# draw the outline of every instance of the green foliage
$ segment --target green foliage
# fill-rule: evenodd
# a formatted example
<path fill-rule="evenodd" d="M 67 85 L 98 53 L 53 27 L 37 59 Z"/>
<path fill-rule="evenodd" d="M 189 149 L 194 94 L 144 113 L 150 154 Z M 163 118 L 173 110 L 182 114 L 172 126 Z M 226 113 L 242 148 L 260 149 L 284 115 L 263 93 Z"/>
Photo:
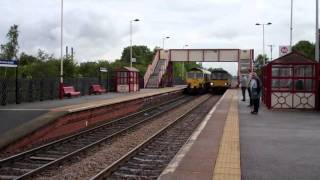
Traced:
<path fill-rule="evenodd" d="M 188 70 L 195 67 L 199 68 L 203 68 L 202 67 L 201 65 L 196 63 L 197 62 L 175 62 L 174 64 L 173 62 L 173 66 L 174 76 L 177 77 L 182 77 L 180 78 L 185 79 L 185 75 Z"/>
<path fill-rule="evenodd" d="M 19 34 L 17 25 L 14 25 L 10 27 L 9 31 L 6 36 L 8 40 L 8 42 L 4 44 L 1 44 L 0 47 L 1 52 L 0 53 L 0 57 L 1 59 L 10 60 L 17 58 L 17 56 L 16 58 L 19 49 L 18 38 Z M 15 75 L 15 69 L 11 68 L 6 68 L 6 67 L 0 69 L 0 74 L 4 76 L 5 77 L 11 77 Z"/>
<path fill-rule="evenodd" d="M 262 69 L 264 60 L 266 63 L 267 63 L 269 59 L 266 55 L 259 54 L 255 60 L 253 66 L 254 64 L 254 70 L 257 74 L 259 77 L 262 73 Z"/>
<path fill-rule="evenodd" d="M 9 31 L 6 36 L 7 36 L 8 41 L 7 43 L 0 46 L 1 52 L 1 57 L 7 60 L 10 60 L 16 58 L 19 49 L 18 38 L 19 36 L 18 25 L 14 25 L 10 27 Z"/>
<path fill-rule="evenodd" d="M 147 46 L 132 46 L 132 57 L 137 59 L 136 60 L 136 62 L 132 65 L 140 71 L 140 74 L 144 74 L 149 64 L 151 64 L 153 59 L 154 53 L 156 51 L 152 52 Z M 126 66 L 130 66 L 130 47 L 129 47 L 124 48 L 120 61 L 122 62 L 116 62 L 114 63 L 124 65 Z"/>
<path fill-rule="evenodd" d="M 308 41 L 304 40 L 302 40 L 295 44 L 292 48 L 292 50 L 298 52 L 302 54 L 310 59 L 315 59 L 315 45 L 312 43 Z"/>
<path fill-rule="evenodd" d="M 39 49 L 37 55 L 30 55 L 23 52 L 18 56 L 19 46 L 18 41 L 19 33 L 17 25 L 13 25 L 9 30 L 7 36 L 8 42 L 1 46 L 1 52 L 0 57 L 7 59 L 17 58 L 19 61 L 19 76 L 25 78 L 33 79 L 38 78 L 60 78 L 60 59 L 53 56 L 54 55 Z M 85 62 L 78 64 L 69 57 L 65 57 L 63 61 L 64 75 L 65 78 L 80 77 L 99 77 L 99 67 L 103 67 L 107 68 L 109 72 L 112 72 L 118 68 L 125 66 L 130 66 L 130 47 L 124 47 L 121 58 L 110 63 L 108 60 L 99 60 L 92 62 Z M 137 61 L 133 63 L 133 67 L 137 68 L 142 76 L 144 75 L 147 69 L 148 65 L 152 63 L 154 55 L 159 48 L 155 47 L 152 51 L 146 46 L 141 45 L 132 47 L 133 56 Z M 183 63 L 174 63 L 174 72 L 175 76 L 184 76 L 188 69 L 195 67 L 201 67 L 201 65 L 194 62 L 187 62 Z M 4 74 L 8 77 L 12 78 L 15 77 L 15 68 L 0 68 L 0 75 Z M 101 76 L 105 76 L 104 72 Z"/>

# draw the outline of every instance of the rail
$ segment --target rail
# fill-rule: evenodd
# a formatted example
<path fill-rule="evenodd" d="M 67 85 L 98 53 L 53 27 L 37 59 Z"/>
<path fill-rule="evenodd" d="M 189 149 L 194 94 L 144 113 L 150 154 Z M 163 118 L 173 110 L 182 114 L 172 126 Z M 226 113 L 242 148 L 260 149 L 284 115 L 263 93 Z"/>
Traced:
<path fill-rule="evenodd" d="M 179 106 L 189 100 L 189 97 L 183 96 L 161 104 L 135 113 L 106 123 L 99 126 L 53 142 L 31 150 L 0 160 L 0 179 L 23 179 L 34 175 L 42 171 L 67 159 L 107 140 L 118 136 L 156 117 L 175 107 Z M 16 168 L 14 164 L 27 164 L 28 170 Z M 11 171 L 16 171 L 20 170 L 14 175 L 7 175 L 6 171 L 11 174 Z M 41 160 L 42 164 L 38 164 Z M 23 162 L 26 160 L 27 158 L 27 162 Z"/>
<path fill-rule="evenodd" d="M 157 141 L 156 139 L 158 138 L 164 134 L 178 123 L 182 121 L 186 117 L 194 112 L 194 110 L 199 109 L 203 110 L 203 108 L 199 108 L 205 103 L 199 103 L 199 104 L 191 108 L 186 112 L 178 117 L 172 122 L 160 130 L 155 134 L 151 137 L 146 140 L 129 152 L 117 161 L 112 164 L 106 168 L 90 179 L 91 180 L 96 180 L 105 179 L 112 175 L 113 171 L 114 172 L 127 162 L 133 157 L 139 153 L 142 149 L 146 147 L 153 142 Z M 206 102 L 212 97 L 208 96 L 201 102 Z M 156 162 L 154 162 L 154 166 L 157 166 Z M 145 177 L 141 179 L 148 179 Z M 134 178 L 139 179 L 136 177 L 131 177 Z M 178 138 L 173 138 L 176 139 L 180 139 Z M 191 118 L 189 119 L 193 119 L 195 118 Z M 189 135 L 188 137 L 185 139 L 188 139 Z M 179 147 L 177 150 L 180 149 Z M 181 135 L 181 133 L 178 134 Z M 193 132 L 192 130 L 191 133 Z M 182 145 L 184 144 L 183 142 Z"/>

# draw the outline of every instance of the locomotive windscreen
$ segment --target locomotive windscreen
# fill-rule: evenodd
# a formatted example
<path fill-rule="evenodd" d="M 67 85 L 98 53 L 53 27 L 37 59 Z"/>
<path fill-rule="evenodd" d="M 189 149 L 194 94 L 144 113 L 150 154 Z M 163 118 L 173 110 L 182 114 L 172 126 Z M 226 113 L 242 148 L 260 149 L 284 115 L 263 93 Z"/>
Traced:
<path fill-rule="evenodd" d="M 216 80 L 228 80 L 229 76 L 228 78 L 228 73 L 226 72 L 220 71 L 222 72 L 213 72 L 211 75 L 211 79 Z"/>

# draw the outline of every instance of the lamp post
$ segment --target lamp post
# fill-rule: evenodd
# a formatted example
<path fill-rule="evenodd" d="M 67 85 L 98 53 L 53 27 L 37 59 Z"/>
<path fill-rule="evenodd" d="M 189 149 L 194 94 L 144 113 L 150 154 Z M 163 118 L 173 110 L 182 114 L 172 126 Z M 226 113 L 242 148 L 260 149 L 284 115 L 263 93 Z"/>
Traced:
<path fill-rule="evenodd" d="M 168 35 L 167 37 L 163 37 L 162 40 L 162 46 L 164 50 L 164 46 L 165 40 L 170 38 Z"/>
<path fill-rule="evenodd" d="M 63 89 L 62 91 L 63 87 L 63 0 L 61 0 L 61 34 L 60 41 L 61 45 L 60 50 L 60 75 L 59 96 L 60 99 L 63 99 Z"/>
<path fill-rule="evenodd" d="M 274 45 L 268 45 L 270 48 L 270 60 L 272 60 L 273 53 L 273 49 Z"/>
<path fill-rule="evenodd" d="M 133 19 L 135 20 L 131 20 L 130 23 L 130 66 L 132 69 L 132 26 L 133 22 L 137 22 L 141 20 L 138 19 Z"/>
<path fill-rule="evenodd" d="M 292 40 L 293 26 L 293 0 L 291 0 L 291 9 L 290 24 L 290 49 L 292 46 Z"/>
<path fill-rule="evenodd" d="M 264 26 L 273 24 L 270 22 L 267 23 L 256 23 L 257 26 L 261 26 L 260 25 L 262 26 L 263 34 L 263 66 L 265 63 L 265 27 Z"/>
<path fill-rule="evenodd" d="M 319 5 L 318 0 L 316 0 L 316 33 L 315 31 L 316 35 L 316 38 L 315 43 L 316 41 L 315 52 L 315 59 L 318 63 L 319 61 L 319 21 L 318 23 L 319 19 L 318 20 L 319 16 L 318 18 L 319 12 L 318 7 Z"/>

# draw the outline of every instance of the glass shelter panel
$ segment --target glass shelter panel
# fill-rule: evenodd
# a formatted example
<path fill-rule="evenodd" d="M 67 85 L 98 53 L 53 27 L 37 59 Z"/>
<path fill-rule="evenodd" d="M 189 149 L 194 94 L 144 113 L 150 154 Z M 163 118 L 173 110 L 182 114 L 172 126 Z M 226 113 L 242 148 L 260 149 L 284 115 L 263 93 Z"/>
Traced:
<path fill-rule="evenodd" d="M 272 77 L 291 77 L 293 75 L 292 71 L 292 67 L 278 66 L 272 66 Z"/>
<path fill-rule="evenodd" d="M 272 79 L 272 90 L 275 90 L 288 91 L 292 90 L 292 79 Z"/>
<path fill-rule="evenodd" d="M 297 77 L 313 77 L 314 75 L 313 66 L 311 65 L 297 65 L 299 66 L 295 66 L 294 69 L 294 73 L 296 74 L 293 74 Z"/>
<path fill-rule="evenodd" d="M 315 82 L 311 79 L 295 79 L 295 81 L 294 85 L 295 91 L 302 91 L 306 92 L 313 91 L 313 86 L 314 88 L 313 82 Z"/>

